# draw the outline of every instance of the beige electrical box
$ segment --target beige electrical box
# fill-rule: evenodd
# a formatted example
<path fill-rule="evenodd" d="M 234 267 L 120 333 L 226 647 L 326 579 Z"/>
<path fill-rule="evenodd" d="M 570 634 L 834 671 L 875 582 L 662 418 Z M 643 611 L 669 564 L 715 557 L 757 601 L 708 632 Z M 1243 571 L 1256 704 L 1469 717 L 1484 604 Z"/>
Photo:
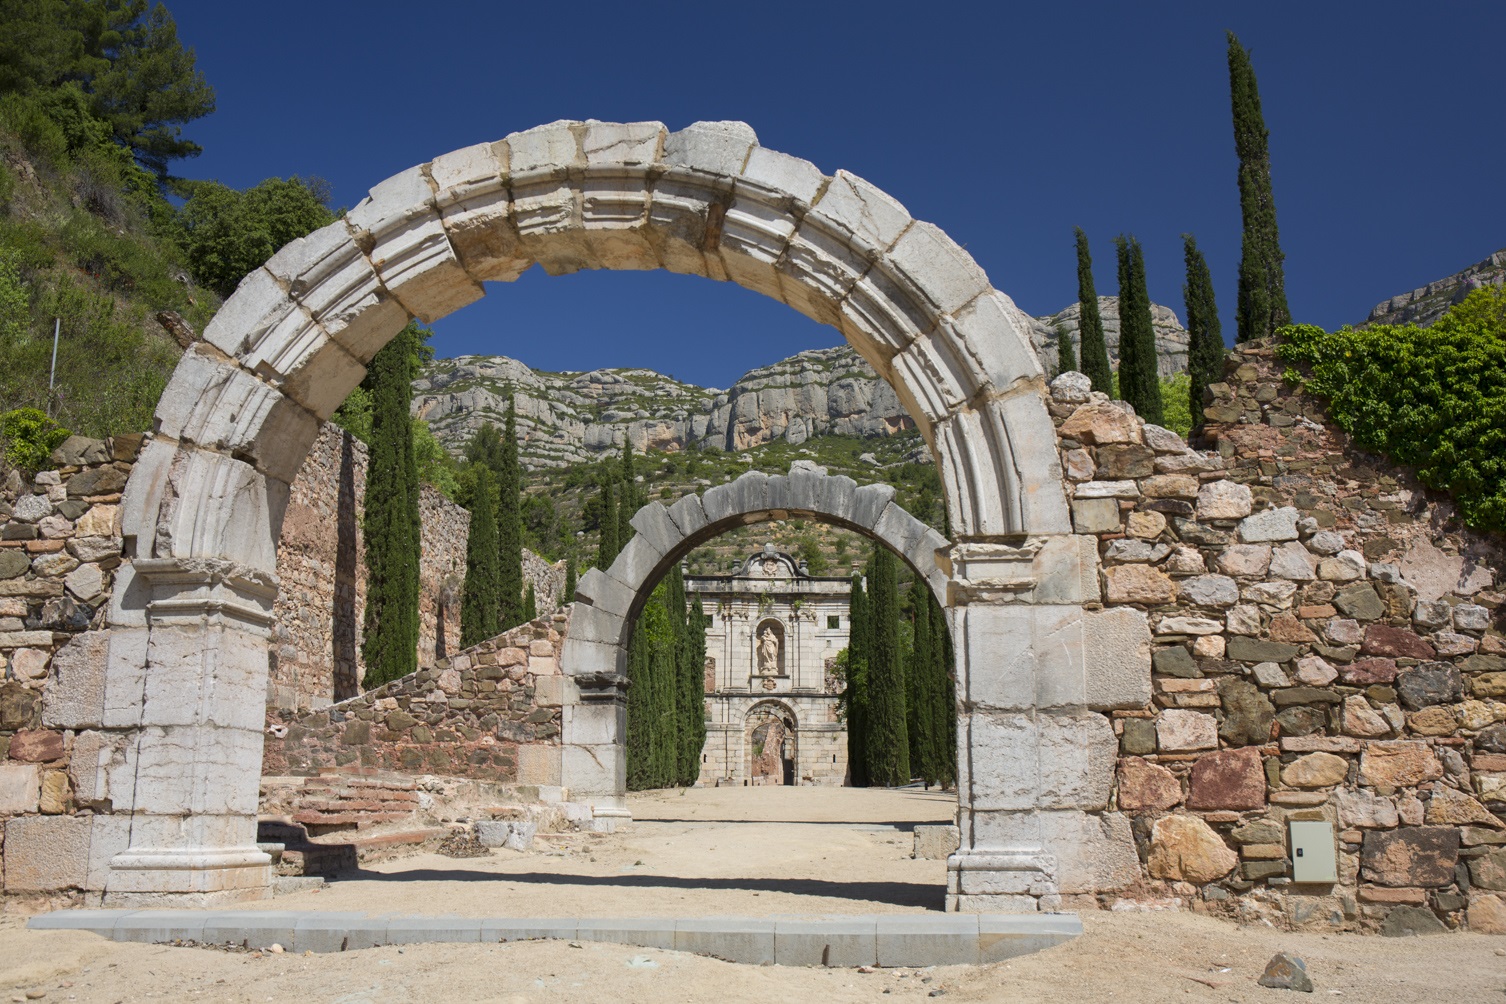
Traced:
<path fill-rule="evenodd" d="M 1292 880 L 1297 883 L 1327 884 L 1337 882 L 1335 834 L 1332 825 L 1325 821 L 1290 821 L 1290 843 L 1293 867 Z"/>

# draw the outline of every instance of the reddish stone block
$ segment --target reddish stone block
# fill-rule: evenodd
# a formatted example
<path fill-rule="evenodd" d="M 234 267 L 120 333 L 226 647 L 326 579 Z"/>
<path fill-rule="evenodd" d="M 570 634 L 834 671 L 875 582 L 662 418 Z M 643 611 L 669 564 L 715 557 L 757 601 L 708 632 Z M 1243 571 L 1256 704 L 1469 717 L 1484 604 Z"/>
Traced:
<path fill-rule="evenodd" d="M 1361 854 L 1362 878 L 1380 885 L 1395 887 L 1438 887 L 1450 885 L 1454 881 L 1460 843 L 1460 833 L 1457 828 L 1446 826 L 1415 826 L 1389 830 L 1370 830 L 1365 833 Z"/>
<path fill-rule="evenodd" d="M 1387 658 L 1370 658 L 1358 660 L 1340 667 L 1341 677 L 1345 683 L 1361 686 L 1390 683 L 1395 679 L 1398 670 L 1394 660 Z"/>
<path fill-rule="evenodd" d="M 1272 618 L 1268 631 L 1269 638 L 1274 641 L 1295 644 L 1303 644 L 1315 642 L 1317 638 L 1308 628 L 1297 619 L 1289 614 L 1281 614 Z"/>
<path fill-rule="evenodd" d="M 10 758 L 18 761 L 39 763 L 60 760 L 64 753 L 63 737 L 61 732 L 49 730 L 27 730 L 18 732 L 12 738 L 9 750 Z"/>
<path fill-rule="evenodd" d="M 1240 810 L 1263 808 L 1266 804 L 1266 780 L 1259 748 L 1247 747 L 1239 749 L 1220 751 L 1203 756 L 1193 765 L 1187 804 L 1189 808 L 1201 810 L 1236 809 Z"/>
<path fill-rule="evenodd" d="M 1411 631 L 1382 624 L 1371 624 L 1366 628 L 1361 650 L 1362 654 L 1395 658 L 1399 657 L 1421 659 L 1433 659 L 1436 653 L 1433 646 Z"/>
<path fill-rule="evenodd" d="M 1182 790 L 1179 782 L 1171 771 L 1138 757 L 1126 757 L 1120 763 L 1118 769 L 1118 806 L 1124 811 L 1168 810 L 1182 802 Z"/>

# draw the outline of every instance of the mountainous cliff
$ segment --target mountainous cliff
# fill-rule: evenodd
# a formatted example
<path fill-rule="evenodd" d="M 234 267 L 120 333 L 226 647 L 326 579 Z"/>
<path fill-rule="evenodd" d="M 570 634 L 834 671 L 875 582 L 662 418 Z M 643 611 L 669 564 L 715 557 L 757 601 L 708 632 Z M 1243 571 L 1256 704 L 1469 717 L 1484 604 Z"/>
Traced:
<path fill-rule="evenodd" d="M 1452 306 L 1462 301 L 1471 291 L 1491 285 L 1499 286 L 1506 282 L 1506 249 L 1501 249 L 1482 261 L 1448 277 L 1440 279 L 1406 293 L 1400 294 L 1378 304 L 1371 310 L 1364 324 L 1416 324 L 1422 326 L 1430 325 Z"/>
<path fill-rule="evenodd" d="M 619 446 L 625 434 L 637 450 L 680 450 L 690 443 L 738 453 L 779 439 L 797 445 L 816 435 L 886 436 L 914 426 L 894 392 L 849 346 L 810 350 L 746 373 L 727 391 L 685 383 L 647 369 L 606 369 L 575 373 L 536 372 L 518 360 L 503 356 L 463 356 L 432 361 L 414 385 L 414 411 L 449 449 L 459 451 L 484 421 L 502 424 L 509 394 L 515 395 L 522 460 L 530 468 L 558 467 L 589 460 Z M 1186 370 L 1187 334 L 1170 308 L 1152 305 L 1163 376 Z M 1078 304 L 1033 321 L 1031 336 L 1049 373 L 1054 372 L 1061 333 L 1077 338 Z M 1111 358 L 1116 360 L 1119 328 L 1116 297 L 1099 298 Z"/>

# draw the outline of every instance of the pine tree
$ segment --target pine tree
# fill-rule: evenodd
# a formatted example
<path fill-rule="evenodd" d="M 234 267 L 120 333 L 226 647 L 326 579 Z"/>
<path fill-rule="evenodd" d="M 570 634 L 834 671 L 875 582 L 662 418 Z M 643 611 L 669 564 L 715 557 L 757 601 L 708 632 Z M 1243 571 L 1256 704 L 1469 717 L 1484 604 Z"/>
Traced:
<path fill-rule="evenodd" d="M 1078 370 L 1078 363 L 1070 335 L 1065 329 L 1058 329 L 1057 335 L 1058 357 L 1057 374 Z"/>
<path fill-rule="evenodd" d="M 538 618 L 537 601 L 535 587 L 531 581 L 527 587 L 523 604 L 523 622 L 530 622 Z"/>
<path fill-rule="evenodd" d="M 1205 259 L 1191 234 L 1183 234 L 1186 272 L 1184 293 L 1189 341 L 1190 411 L 1195 429 L 1203 425 L 1203 394 L 1207 386 L 1222 379 L 1225 350 L 1210 272 Z"/>
<path fill-rule="evenodd" d="M 501 468 L 499 472 L 499 498 L 497 515 L 500 567 L 501 626 L 504 631 L 524 622 L 524 609 L 522 563 L 521 470 L 519 460 L 514 399 L 509 398 L 501 447 Z"/>
<path fill-rule="evenodd" d="M 608 570 L 620 551 L 618 540 L 618 511 L 615 499 L 614 479 L 609 474 L 601 483 L 601 502 L 599 524 L 599 539 L 596 566 L 603 571 Z"/>
<path fill-rule="evenodd" d="M 865 787 L 868 783 L 866 748 L 866 693 L 868 654 L 870 646 L 868 605 L 862 575 L 853 573 L 849 603 L 849 635 L 847 652 L 846 685 L 843 697 L 846 711 L 849 781 L 852 786 Z"/>
<path fill-rule="evenodd" d="M 706 740 L 705 696 L 706 620 L 701 600 L 698 596 L 687 612 L 687 623 L 680 664 L 680 698 L 679 705 L 681 749 L 683 757 L 680 784 L 692 787 L 699 780 L 701 760 Z"/>
<path fill-rule="evenodd" d="M 572 554 L 567 560 L 565 578 L 559 601 L 560 605 L 565 605 L 574 602 L 577 582 L 575 559 Z"/>
<path fill-rule="evenodd" d="M 896 786 L 907 784 L 911 780 L 906 715 L 906 689 L 898 629 L 899 609 L 896 559 L 886 547 L 876 544 L 869 567 L 870 608 L 872 645 L 867 672 L 867 717 L 864 741 L 867 756 L 868 780 L 871 785 Z"/>
<path fill-rule="evenodd" d="M 1080 313 L 1079 340 L 1082 372 L 1089 377 L 1094 390 L 1109 394 L 1113 392 L 1113 374 L 1107 350 L 1092 271 L 1088 240 L 1081 228 L 1075 228 Z"/>
<path fill-rule="evenodd" d="M 1120 397 L 1134 407 L 1137 414 L 1148 422 L 1159 424 L 1164 419 L 1154 330 L 1146 281 L 1143 253 L 1137 239 L 1121 236 L 1115 240 L 1118 258 L 1120 333 L 1120 355 L 1119 378 Z"/>
<path fill-rule="evenodd" d="M 417 331 L 411 323 L 373 358 L 368 371 L 372 401 L 372 433 L 363 525 L 368 573 L 367 597 L 363 626 L 362 655 L 366 667 L 364 683 L 368 689 L 416 671 L 419 630 L 419 562 L 422 555 L 418 468 L 413 442 L 413 422 L 410 411 L 413 362 L 417 349 Z"/>
<path fill-rule="evenodd" d="M 463 588 L 461 619 L 461 644 L 464 649 L 500 634 L 500 573 L 496 523 L 492 499 L 491 472 L 483 465 L 476 465 L 476 478 L 469 534 L 467 541 L 466 570 Z"/>
<path fill-rule="evenodd" d="M 1243 230 L 1237 308 L 1237 342 L 1270 336 L 1279 328 L 1291 322 L 1284 286 L 1284 256 L 1280 248 L 1268 147 L 1269 134 L 1263 119 L 1256 78 L 1248 51 L 1239 42 L 1233 32 L 1228 32 L 1228 60 L 1234 139 L 1239 162 L 1238 179 Z"/>

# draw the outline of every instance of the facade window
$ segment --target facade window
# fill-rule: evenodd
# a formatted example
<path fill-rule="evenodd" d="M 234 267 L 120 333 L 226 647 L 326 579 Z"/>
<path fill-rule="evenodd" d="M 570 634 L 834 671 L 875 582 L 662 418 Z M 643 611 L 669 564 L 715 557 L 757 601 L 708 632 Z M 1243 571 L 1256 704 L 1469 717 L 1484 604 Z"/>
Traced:
<path fill-rule="evenodd" d="M 840 615 L 831 615 L 827 617 L 827 628 L 830 629 L 835 630 L 840 628 Z"/>

